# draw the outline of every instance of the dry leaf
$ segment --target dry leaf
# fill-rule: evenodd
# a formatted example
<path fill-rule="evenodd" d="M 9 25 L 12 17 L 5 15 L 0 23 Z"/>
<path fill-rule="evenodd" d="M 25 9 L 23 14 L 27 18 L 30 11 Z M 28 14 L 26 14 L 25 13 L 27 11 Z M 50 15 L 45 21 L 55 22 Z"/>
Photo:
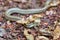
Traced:
<path fill-rule="evenodd" d="M 50 40 L 46 37 L 42 36 L 38 36 L 39 39 L 46 40 Z"/>
<path fill-rule="evenodd" d="M 25 29 L 24 32 L 25 37 L 26 35 L 27 40 L 34 40 L 34 36 L 30 34 L 28 34 L 28 30 Z"/>
<path fill-rule="evenodd" d="M 60 34 L 60 27 L 58 26 L 57 26 L 53 33 L 54 34 L 54 38 L 52 39 L 56 39 L 59 38 Z"/>
<path fill-rule="evenodd" d="M 33 17 L 43 17 L 43 15 L 41 14 L 34 14 Z"/>
<path fill-rule="evenodd" d="M 57 6 L 56 5 L 60 4 L 60 0 L 53 0 L 51 4 L 49 5 L 53 6 Z"/>

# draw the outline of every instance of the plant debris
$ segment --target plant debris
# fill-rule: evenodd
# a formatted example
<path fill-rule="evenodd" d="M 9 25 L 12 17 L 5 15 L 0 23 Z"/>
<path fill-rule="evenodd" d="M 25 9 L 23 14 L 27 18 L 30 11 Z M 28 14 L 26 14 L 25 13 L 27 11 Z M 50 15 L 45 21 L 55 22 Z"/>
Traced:
<path fill-rule="evenodd" d="M 37 14 L 38 13 L 34 14 L 29 14 L 25 15 L 21 14 L 13 14 L 14 16 L 18 16 L 22 18 L 22 20 L 12 21 L 5 18 L 5 11 L 11 8 L 13 8 L 17 7 L 23 9 L 32 9 L 37 8 L 35 9 L 44 7 L 44 2 L 45 4 L 46 0 L 0 0 L 0 40 L 60 40 L 60 4 L 57 3 L 60 3 L 60 0 L 54 0 L 57 2 L 51 3 L 52 6 L 55 5 L 57 6 L 53 7 L 51 7 L 44 12 Z M 57 5 L 57 4 L 58 4 L 59 5 Z M 26 21 L 26 19 L 27 19 L 27 20 Z"/>

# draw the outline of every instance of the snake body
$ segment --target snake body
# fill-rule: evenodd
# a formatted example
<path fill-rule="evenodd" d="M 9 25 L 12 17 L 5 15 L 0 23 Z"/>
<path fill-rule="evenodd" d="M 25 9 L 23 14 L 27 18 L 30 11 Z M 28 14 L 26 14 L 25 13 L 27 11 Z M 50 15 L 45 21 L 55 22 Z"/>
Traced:
<path fill-rule="evenodd" d="M 6 11 L 5 15 L 6 19 L 8 19 L 14 21 L 21 20 L 21 18 L 20 17 L 12 16 L 11 15 L 11 14 L 17 12 L 15 13 L 26 14 L 32 14 L 41 12 L 46 10 L 49 6 L 48 4 L 52 1 L 51 0 L 47 0 L 46 5 L 44 8 L 38 9 L 26 9 L 28 10 L 16 8 L 12 8 Z"/>
<path fill-rule="evenodd" d="M 17 12 L 15 13 L 26 14 L 32 14 L 39 13 L 45 11 L 47 10 L 45 9 L 48 9 L 51 5 L 49 5 L 52 0 L 47 0 L 44 7 L 39 9 L 26 9 L 14 8 L 8 9 L 5 14 L 6 19 L 8 19 L 14 21 L 21 20 L 22 18 L 14 16 L 11 16 L 11 14 Z M 52 6 L 53 6 L 54 5 L 52 5 Z"/>

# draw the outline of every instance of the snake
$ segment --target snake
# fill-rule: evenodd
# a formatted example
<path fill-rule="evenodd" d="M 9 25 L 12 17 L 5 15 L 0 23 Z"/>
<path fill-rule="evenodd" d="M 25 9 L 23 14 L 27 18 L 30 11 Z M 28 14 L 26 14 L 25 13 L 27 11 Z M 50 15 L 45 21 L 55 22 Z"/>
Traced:
<path fill-rule="evenodd" d="M 40 13 L 46 11 L 50 6 L 54 6 L 56 4 L 52 5 L 48 5 L 53 1 L 51 0 L 46 0 L 45 5 L 43 8 L 35 9 L 24 9 L 16 8 L 12 8 L 8 9 L 5 13 L 5 18 L 13 21 L 21 20 L 22 18 L 21 17 L 13 16 L 10 14 L 16 13 L 14 12 L 21 14 L 31 14 Z M 56 0 L 55 1 L 56 3 Z"/>

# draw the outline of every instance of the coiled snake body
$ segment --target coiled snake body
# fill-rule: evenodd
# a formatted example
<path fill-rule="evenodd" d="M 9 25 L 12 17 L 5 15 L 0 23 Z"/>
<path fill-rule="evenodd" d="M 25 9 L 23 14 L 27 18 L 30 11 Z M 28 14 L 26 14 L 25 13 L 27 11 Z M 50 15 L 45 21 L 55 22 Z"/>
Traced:
<path fill-rule="evenodd" d="M 32 14 L 39 13 L 45 11 L 47 10 L 45 9 L 47 9 L 51 6 L 55 6 L 53 5 L 48 5 L 53 1 L 51 0 L 47 0 L 44 7 L 39 9 L 22 9 L 16 8 L 12 8 L 6 11 L 5 15 L 6 19 L 8 19 L 14 21 L 21 20 L 22 18 L 14 16 L 11 16 L 11 14 L 17 12 L 15 13 L 26 14 Z M 55 0 L 54 0 L 55 2 L 57 1 Z M 55 3 L 55 5 L 56 5 L 56 4 Z"/>

